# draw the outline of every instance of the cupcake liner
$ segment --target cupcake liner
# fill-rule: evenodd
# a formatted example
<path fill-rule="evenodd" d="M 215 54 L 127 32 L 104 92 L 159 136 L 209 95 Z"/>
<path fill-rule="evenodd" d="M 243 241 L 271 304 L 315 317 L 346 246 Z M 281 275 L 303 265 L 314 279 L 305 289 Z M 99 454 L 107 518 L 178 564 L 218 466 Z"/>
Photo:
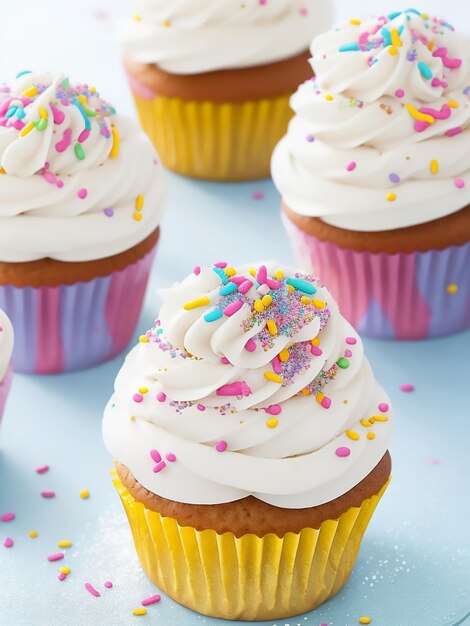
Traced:
<path fill-rule="evenodd" d="M 26 287 L 20 288 L 9 285 L 0 285 L 0 306 L 10 318 L 15 329 L 15 345 L 13 355 L 14 370 L 25 373 L 50 374 L 87 368 L 111 359 L 123 350 L 130 340 L 135 329 L 142 305 L 155 252 L 155 246 L 150 252 L 134 263 L 119 271 L 84 282 L 53 287 Z"/>
<path fill-rule="evenodd" d="M 362 538 L 374 510 L 387 486 L 388 481 L 378 494 L 364 501 L 360 507 L 352 507 L 337 519 L 324 521 L 319 529 L 305 528 L 299 533 L 288 533 L 281 538 L 271 533 L 260 538 L 252 533 L 238 538 L 228 532 L 220 535 L 211 530 L 198 531 L 191 527 L 181 527 L 175 519 L 163 517 L 135 500 L 121 482 L 116 472 L 112 472 L 114 484 L 121 498 L 129 521 L 138 555 L 145 572 L 161 590 L 178 602 L 203 614 L 233 620 L 264 620 L 285 618 L 311 610 L 337 593 L 347 581 L 355 562 Z"/>
<path fill-rule="evenodd" d="M 452 246 L 442 250 L 396 254 L 362 252 L 341 248 L 330 242 L 322 241 L 299 228 L 283 214 L 284 223 L 298 261 L 303 269 L 316 275 L 327 285 L 340 306 L 341 312 L 360 333 L 373 337 L 395 339 L 422 339 L 454 333 L 470 328 L 470 242 L 460 246 Z"/>
<path fill-rule="evenodd" d="M 13 372 L 11 365 L 10 365 L 4 378 L 0 383 L 0 422 L 1 424 L 6 403 L 9 393 L 12 380 Z"/>
<path fill-rule="evenodd" d="M 143 93 L 132 80 L 134 99 L 142 126 L 154 144 L 165 166 L 178 173 L 197 178 L 225 181 L 253 180 L 269 176 L 271 154 L 276 144 L 285 133 L 293 113 L 289 106 L 289 95 L 237 103 L 198 102 L 160 96 L 149 97 L 148 90 Z"/>

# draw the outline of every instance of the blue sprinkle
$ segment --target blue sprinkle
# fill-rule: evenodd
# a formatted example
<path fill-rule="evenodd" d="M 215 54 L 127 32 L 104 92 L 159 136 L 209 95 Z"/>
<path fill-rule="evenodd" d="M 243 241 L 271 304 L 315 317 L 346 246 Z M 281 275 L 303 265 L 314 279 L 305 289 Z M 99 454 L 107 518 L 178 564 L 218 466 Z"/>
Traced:
<path fill-rule="evenodd" d="M 26 114 L 23 108 L 19 107 L 18 108 L 16 112 L 16 115 L 18 119 L 20 119 L 24 118 Z"/>
<path fill-rule="evenodd" d="M 25 70 L 20 72 L 16 75 L 16 78 L 19 78 L 24 75 L 29 74 L 32 72 L 29 70 Z"/>
<path fill-rule="evenodd" d="M 304 293 L 312 295 L 316 293 L 317 290 L 315 286 L 305 280 L 297 278 L 289 278 L 286 280 L 286 284 L 290 285 L 296 289 Z"/>
<path fill-rule="evenodd" d="M 238 287 L 234 282 L 229 282 L 223 286 L 219 291 L 220 296 L 225 296 L 233 293 L 237 291 Z"/>
<path fill-rule="evenodd" d="M 398 32 L 399 36 L 401 36 L 403 32 L 404 28 L 404 26 L 402 25 L 398 28 Z"/>
<path fill-rule="evenodd" d="M 392 44 L 391 35 L 389 30 L 385 28 L 382 28 L 381 30 L 381 34 L 384 40 L 384 45 L 387 46 L 393 45 Z"/>
<path fill-rule="evenodd" d="M 219 309 L 215 309 L 203 315 L 203 319 L 207 322 L 212 322 L 217 320 L 223 317 L 223 312 Z"/>
<path fill-rule="evenodd" d="M 91 125 L 87 115 L 86 115 L 85 111 L 83 107 L 79 101 L 74 99 L 73 103 L 79 110 L 83 118 L 85 124 L 85 128 L 89 130 L 91 129 Z"/>
<path fill-rule="evenodd" d="M 11 118 L 16 112 L 18 107 L 14 106 L 9 108 L 5 116 L 7 118 Z"/>
<path fill-rule="evenodd" d="M 228 277 L 222 269 L 217 267 L 213 267 L 212 270 L 218 275 L 221 280 L 223 284 L 227 283 L 228 279 Z"/>
<path fill-rule="evenodd" d="M 421 16 L 421 12 L 415 9 L 411 8 L 406 10 L 405 13 L 413 13 L 419 16 Z"/>
<path fill-rule="evenodd" d="M 359 44 L 354 42 L 353 43 L 345 44 L 339 47 L 338 50 L 340 52 L 356 51 L 360 50 Z"/>
<path fill-rule="evenodd" d="M 418 62 L 417 66 L 420 72 L 423 76 L 424 78 L 429 79 L 433 76 L 432 72 L 430 68 L 426 63 L 422 62 Z"/>
<path fill-rule="evenodd" d="M 392 20 L 401 15 L 402 13 L 402 11 L 395 11 L 397 12 L 393 12 L 388 15 L 389 19 Z"/>

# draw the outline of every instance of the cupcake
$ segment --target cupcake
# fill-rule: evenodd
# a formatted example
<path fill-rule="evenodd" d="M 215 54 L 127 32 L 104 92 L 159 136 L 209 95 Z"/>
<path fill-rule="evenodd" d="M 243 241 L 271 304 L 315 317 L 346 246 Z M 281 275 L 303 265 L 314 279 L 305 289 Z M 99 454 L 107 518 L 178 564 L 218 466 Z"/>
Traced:
<path fill-rule="evenodd" d="M 199 268 L 182 282 L 162 292 L 163 304 L 159 318 L 130 353 L 115 382 L 115 391 L 105 411 L 103 425 L 104 443 L 117 462 L 113 481 L 125 507 L 142 567 L 159 588 L 181 604 L 205 614 L 228 619 L 255 620 L 284 618 L 310 610 L 337 594 L 350 576 L 366 526 L 390 479 L 391 463 L 388 447 L 393 423 L 388 398 L 374 377 L 357 333 L 341 315 L 330 293 L 314 277 L 273 263 L 236 270 L 222 262 L 211 267 Z"/>
<path fill-rule="evenodd" d="M 10 364 L 14 341 L 14 335 L 12 326 L 10 320 L 2 310 L 0 310 L 0 422 L 1 422 L 10 388 L 12 376 L 12 368 Z"/>
<path fill-rule="evenodd" d="M 342 313 L 359 331 L 372 336 L 395 339 L 422 339 L 464 330 L 469 327 L 470 265 L 470 39 L 457 33 L 449 23 L 412 9 L 361 22 L 355 19 L 315 39 L 311 48 L 316 77 L 301 85 L 291 101 L 295 114 L 286 136 L 278 145 L 272 159 L 272 176 L 282 196 L 283 218 L 299 261 L 303 268 L 321 275 L 339 303 Z"/>
<path fill-rule="evenodd" d="M 111 358 L 123 350 L 132 336 L 141 308 L 158 238 L 163 198 L 162 170 L 150 141 L 130 119 L 116 114 L 115 109 L 102 99 L 96 89 L 85 84 L 72 85 L 65 76 L 21 72 L 11 84 L 0 86 L 0 204 L 0 305 L 9 316 L 21 339 L 15 343 L 14 359 L 16 371 L 32 373 L 54 373 L 92 366 Z"/>
<path fill-rule="evenodd" d="M 164 164 L 173 171 L 193 177 L 223 181 L 256 179 L 269 176 L 269 162 L 273 148 L 285 132 L 292 114 L 288 101 L 298 84 L 309 77 L 308 46 L 314 34 L 330 25 L 330 0 L 251 0 L 241 3 L 218 0 L 169 2 L 165 0 L 135 0 L 136 15 L 120 26 L 119 35 L 123 47 L 125 67 L 142 125 L 156 146 Z"/>

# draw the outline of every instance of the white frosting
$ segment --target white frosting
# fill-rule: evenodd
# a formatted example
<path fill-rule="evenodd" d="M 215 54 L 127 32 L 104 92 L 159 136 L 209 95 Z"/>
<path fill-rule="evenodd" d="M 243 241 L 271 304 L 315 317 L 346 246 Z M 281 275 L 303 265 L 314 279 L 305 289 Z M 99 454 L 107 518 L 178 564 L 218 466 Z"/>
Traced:
<path fill-rule="evenodd" d="M 273 178 L 287 205 L 298 214 L 317 217 L 334 226 L 358 231 L 378 231 L 415 225 L 445 216 L 461 209 L 470 202 L 470 40 L 450 29 L 447 24 L 426 19 L 411 11 L 394 17 L 374 19 L 358 24 L 348 23 L 315 39 L 311 48 L 316 78 L 301 85 L 290 101 L 296 114 L 290 124 L 287 135 L 275 149 L 272 164 Z M 431 108 L 435 122 L 429 124 L 415 119 L 416 111 L 428 113 Z M 384 32 L 397 36 L 402 45 L 385 45 Z"/>
<path fill-rule="evenodd" d="M 5 377 L 10 364 L 14 342 L 14 336 L 12 324 L 6 314 L 0 309 L 0 385 Z"/>
<path fill-rule="evenodd" d="M 234 2 L 229 0 L 180 0 L 135 0 L 135 17 L 121 24 L 119 34 L 125 53 L 137 62 L 157 64 L 166 71 L 177 74 L 192 74 L 224 69 L 241 68 L 278 61 L 295 55 L 307 49 L 314 34 L 329 26 L 331 10 L 329 0 L 278 0 Z"/>
<path fill-rule="evenodd" d="M 156 229 L 161 219 L 163 192 L 162 170 L 150 141 L 130 119 L 119 115 L 93 91 L 85 85 L 68 86 L 63 76 L 27 73 L 17 78 L 11 86 L 0 87 L 0 165 L 3 173 L 0 177 L 0 261 L 7 262 L 31 261 L 47 257 L 63 261 L 89 261 L 117 254 L 141 242 Z M 140 218 L 135 219 L 135 203 L 139 194 L 145 198 Z M 31 123 L 35 124 L 29 133 L 24 134 Z M 45 128 L 37 126 L 42 121 Z"/>
<path fill-rule="evenodd" d="M 329 292 L 315 280 L 315 303 L 301 303 L 302 292 L 287 293 L 285 282 L 270 291 L 265 284 L 258 291 L 255 283 L 243 297 L 239 292 L 221 297 L 221 270 L 205 269 L 162 293 L 164 303 L 155 327 L 129 354 L 116 380 L 115 391 L 104 413 L 103 434 L 106 446 L 117 460 L 127 465 L 142 485 L 156 494 L 178 502 L 206 504 L 228 502 L 252 495 L 266 502 L 285 508 L 309 507 L 329 501 L 347 492 L 372 471 L 387 450 L 392 428 L 391 414 L 378 406 L 389 401 L 374 377 L 357 334 L 342 316 Z M 231 316 L 224 315 L 213 322 L 203 317 L 240 299 L 243 306 Z M 252 303 L 268 290 L 274 301 L 260 313 L 254 312 Z M 163 470 L 155 474 L 154 467 L 158 460 L 150 456 L 150 450 L 157 450 L 163 459 L 172 452 L 177 461 L 167 461 Z M 360 421 L 376 415 L 389 418 L 365 427 Z M 205 297 L 208 303 L 188 310 L 184 303 Z M 266 379 L 265 372 L 279 371 L 281 383 Z M 268 318 L 277 322 L 277 334 L 273 335 L 266 328 Z M 350 456 L 339 457 L 335 451 L 343 446 L 350 449 Z M 346 369 L 335 364 L 349 350 Z M 279 266 L 270 262 L 267 277 L 272 277 Z M 237 275 L 255 281 L 245 267 Z M 251 339 L 257 344 L 254 351 L 247 350 L 244 345 Z M 300 276 L 294 270 L 282 268 L 286 277 Z M 359 440 L 351 440 L 345 432 L 351 430 L 359 434 Z M 228 448 L 221 453 L 214 447 L 219 442 L 225 442 Z M 330 408 L 321 406 L 322 392 Z M 312 348 L 313 338 L 318 338 L 319 346 Z M 366 438 L 369 431 L 374 431 L 375 439 Z M 313 285 L 314 279 L 306 275 L 307 284 Z M 267 420 L 279 420 L 269 428 Z M 285 360 L 284 348 L 289 350 L 289 359 Z"/>

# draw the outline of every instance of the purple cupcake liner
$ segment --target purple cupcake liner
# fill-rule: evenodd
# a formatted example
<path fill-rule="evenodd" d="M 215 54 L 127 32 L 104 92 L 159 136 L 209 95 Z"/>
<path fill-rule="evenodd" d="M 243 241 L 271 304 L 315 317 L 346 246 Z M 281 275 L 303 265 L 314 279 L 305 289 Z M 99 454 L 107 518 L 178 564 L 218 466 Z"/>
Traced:
<path fill-rule="evenodd" d="M 301 267 L 319 277 L 330 290 L 340 306 L 342 314 L 364 335 L 380 338 L 405 340 L 424 339 L 459 332 L 470 328 L 470 242 L 460 246 L 452 246 L 442 250 L 394 254 L 361 252 L 341 248 L 327 241 L 322 241 L 298 228 L 293 222 L 283 215 L 284 224 Z"/>
<path fill-rule="evenodd" d="M 2 382 L 0 382 L 0 422 L 1 424 L 6 403 L 9 393 L 13 375 L 13 369 L 10 365 L 4 378 Z"/>
<path fill-rule="evenodd" d="M 88 368 L 111 359 L 122 351 L 131 339 L 139 317 L 155 253 L 155 246 L 150 252 L 134 263 L 109 275 L 70 285 L 37 288 L 27 287 L 20 288 L 8 285 L 0 285 L 0 306 L 8 315 L 15 329 L 15 343 L 13 358 L 15 370 L 23 373 L 50 374 Z"/>

